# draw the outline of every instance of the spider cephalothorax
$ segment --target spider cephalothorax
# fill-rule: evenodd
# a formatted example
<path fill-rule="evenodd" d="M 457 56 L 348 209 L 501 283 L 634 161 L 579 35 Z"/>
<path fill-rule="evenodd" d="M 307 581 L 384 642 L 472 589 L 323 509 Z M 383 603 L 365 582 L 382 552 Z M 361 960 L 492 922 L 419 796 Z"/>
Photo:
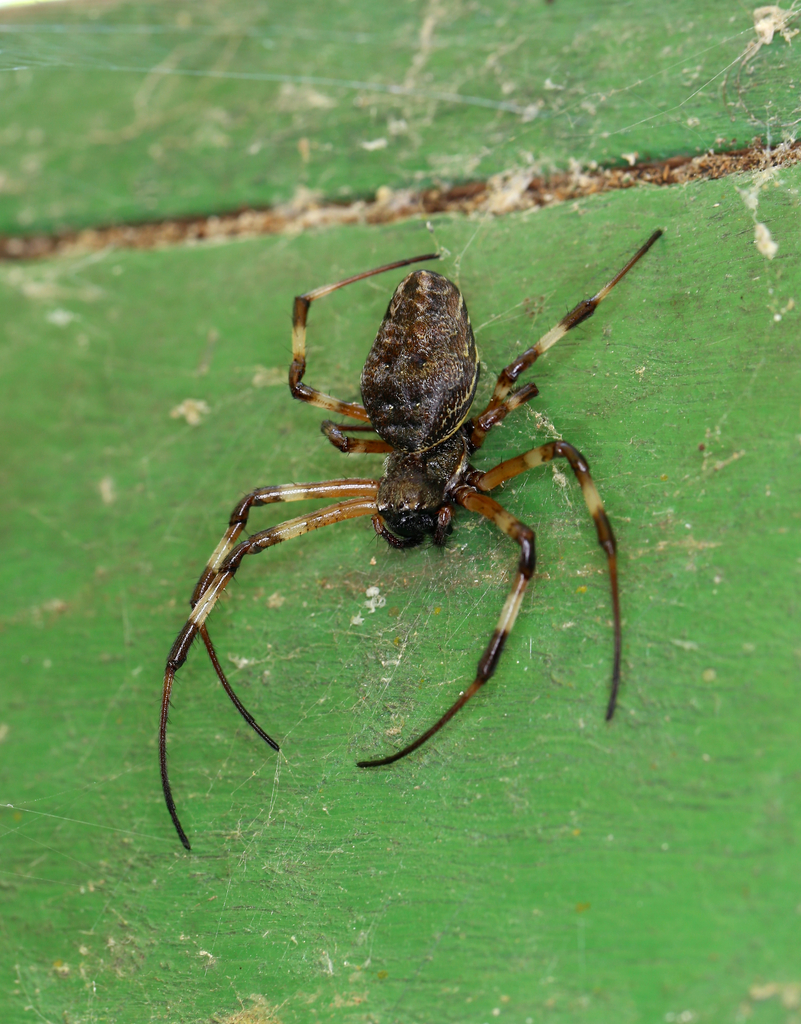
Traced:
<path fill-rule="evenodd" d="M 521 547 L 517 571 L 496 628 L 478 664 L 474 681 L 431 728 L 390 756 L 357 763 L 360 768 L 388 764 L 411 753 L 439 730 L 492 676 L 534 570 L 534 532 L 486 494 L 505 480 L 557 458 L 565 458 L 576 476 L 608 560 L 614 624 L 614 650 L 611 689 L 606 712 L 607 721 L 614 713 L 620 676 L 621 628 L 614 536 L 585 460 L 573 446 L 563 441 L 548 442 L 483 472 L 472 467 L 468 459 L 481 447 L 488 431 L 539 392 L 532 382 L 512 391 L 518 377 L 571 328 L 589 318 L 614 286 L 663 233 L 658 230 L 596 295 L 579 303 L 559 323 L 500 372 L 490 402 L 479 415 L 469 418 L 480 371 L 475 342 L 464 300 L 453 282 L 431 271 L 410 272 L 397 287 L 364 366 L 361 383 L 363 404 L 342 402 L 301 383 L 306 369 L 305 339 L 308 310 L 314 300 L 364 278 L 438 256 L 431 254 L 393 263 L 317 289 L 295 299 L 293 323 L 293 359 L 288 376 L 292 397 L 360 423 L 348 426 L 325 419 L 321 429 L 330 442 L 345 453 L 386 453 L 383 479 L 337 479 L 319 483 L 266 486 L 250 493 L 235 506 L 228 527 L 193 591 L 190 616 L 170 651 L 165 672 L 159 735 L 161 777 L 167 807 L 183 845 L 191 847 L 179 820 L 167 775 L 166 728 L 173 680 L 196 636 L 201 635 L 221 683 L 242 716 L 275 751 L 279 745 L 266 734 L 239 701 L 226 678 L 208 634 L 206 619 L 245 557 L 315 529 L 360 516 L 371 515 L 376 532 L 394 547 L 412 547 L 429 536 L 441 546 L 451 531 L 454 509 L 458 505 L 489 519 Z M 337 499 L 335 504 L 239 540 L 252 506 L 313 498 Z M 355 439 L 344 431 L 375 431 L 380 440 Z"/>
<path fill-rule="evenodd" d="M 444 544 L 446 533 L 450 533 L 450 515 L 445 511 L 449 487 L 460 480 L 468 464 L 468 438 L 465 432 L 459 431 L 442 443 L 423 452 L 393 452 L 386 460 L 385 473 L 379 484 L 376 503 L 378 515 L 392 532 L 417 544 L 426 536 L 431 534 L 436 544 Z M 377 531 L 392 543 L 380 529 Z M 412 546 L 409 542 L 401 546 Z"/>

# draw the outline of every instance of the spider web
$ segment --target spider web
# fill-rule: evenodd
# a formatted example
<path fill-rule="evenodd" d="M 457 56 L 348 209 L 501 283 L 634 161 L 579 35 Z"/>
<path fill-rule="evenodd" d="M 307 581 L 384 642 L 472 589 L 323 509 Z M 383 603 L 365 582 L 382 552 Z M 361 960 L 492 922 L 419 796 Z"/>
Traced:
<path fill-rule="evenodd" d="M 621 5 L 580 13 L 555 6 L 526 25 L 515 17 L 488 19 L 486 14 L 438 1 L 422 11 L 393 11 L 377 22 L 356 4 L 339 9 L 332 25 L 321 24 L 312 6 L 296 12 L 294 21 L 278 21 L 266 6 L 198 3 L 180 9 L 159 4 L 89 3 L 73 10 L 67 4 L 8 14 L 0 28 L 0 88 L 4 88 L 3 177 L 0 187 L 0 226 L 26 231 L 236 209 L 246 204 L 287 203 L 311 193 L 342 200 L 372 195 L 378 186 L 400 188 L 468 180 L 521 169 L 536 172 L 664 157 L 748 145 L 756 133 L 774 145 L 791 134 L 799 116 L 794 76 L 781 74 L 793 31 L 794 9 L 765 20 L 761 36 L 746 16 L 680 4 L 636 14 Z M 552 46 L 532 52 L 536 33 L 547 28 Z M 768 59 L 778 72 L 767 80 L 756 72 Z M 52 122 L 45 124 L 39 89 L 46 92 Z M 352 68 L 377 64 L 371 75 L 355 76 Z"/>
<path fill-rule="evenodd" d="M 534 842 L 530 789 L 519 780 L 546 770 L 545 760 L 520 764 L 513 747 L 541 694 L 510 690 L 500 677 L 454 747 L 448 740 L 379 784 L 351 767 L 356 757 L 377 755 L 433 721 L 469 679 L 505 596 L 517 551 L 488 525 L 462 518 L 446 551 L 388 552 L 362 523 L 313 534 L 247 565 L 210 627 L 233 685 L 284 751 L 272 756 L 235 717 L 199 651 L 180 672 L 171 727 L 173 785 L 196 851 L 189 868 L 168 828 L 154 769 L 155 686 L 179 608 L 239 493 L 259 483 L 368 473 L 351 458 L 341 470 L 328 449 L 304 447 L 318 420 L 273 384 L 289 356 L 286 297 L 298 281 L 309 287 L 351 269 L 335 238 L 247 242 L 221 265 L 197 252 L 197 281 L 220 267 L 221 282 L 206 295 L 202 283 L 187 284 L 188 314 L 164 349 L 190 341 L 192 368 L 171 352 L 158 364 L 136 348 L 175 299 L 138 254 L 104 252 L 68 264 L 3 268 L 3 286 L 15 310 L 31 302 L 52 354 L 67 336 L 77 353 L 102 352 L 105 395 L 86 398 L 112 454 L 113 470 L 100 476 L 101 449 L 76 449 L 92 466 L 75 470 L 109 524 L 66 492 L 63 509 L 34 508 L 36 538 L 57 535 L 65 580 L 52 583 L 53 545 L 33 554 L 6 610 L 8 659 L 59 729 L 48 732 L 50 775 L 7 773 L 2 826 L 12 896 L 26 906 L 31 923 L 6 916 L 3 926 L 16 1020 L 201 1019 L 246 1004 L 253 1021 L 316 1019 L 317 997 L 355 1021 L 369 989 L 377 1019 L 426 1019 L 423 1001 L 440 995 L 478 902 L 484 866 L 458 859 L 461 843 L 503 866 L 489 802 L 506 801 L 508 841 Z M 3 97 L 49 90 L 87 88 L 96 117 L 67 124 L 50 160 L 43 157 L 49 132 L 22 102 L 1 130 L 5 224 L 19 229 L 220 208 L 248 202 L 289 202 L 298 187 L 348 199 L 388 184 L 422 184 L 525 168 L 649 156 L 746 142 L 758 131 L 776 142 L 792 133 L 797 113 L 787 84 L 768 91 L 754 69 L 775 52 L 756 48 L 748 16 L 675 10 L 659 40 L 617 7 L 610 23 L 560 24 L 567 40 L 531 64 L 536 31 L 513 17 L 461 24 L 462 9 L 434 2 L 377 25 L 359 9 L 338 11 L 337 25 L 279 21 L 266 8 L 91 5 L 78 12 L 54 7 L 39 24 L 14 15 L 0 29 Z M 604 232 L 592 236 L 592 263 L 539 246 L 528 267 L 497 257 L 511 243 L 501 222 L 435 226 L 449 273 L 466 291 L 483 355 L 483 394 L 507 357 L 535 338 L 625 256 L 630 237 L 603 258 Z M 603 686 L 608 665 L 605 570 L 578 490 L 558 469 L 542 474 L 534 503 L 513 486 L 501 498 L 514 513 L 548 523 L 539 589 L 553 579 L 591 588 L 590 641 L 573 644 L 572 622 L 543 594 L 522 613 L 504 661 L 554 685 L 576 718 L 574 684 Z M 310 382 L 352 399 L 364 346 L 385 305 L 390 283 L 379 280 L 335 296 L 310 317 Z M 561 434 L 572 440 L 586 410 L 570 411 L 577 383 L 588 386 L 598 359 L 567 339 L 540 376 L 550 400 L 489 440 L 482 466 Z M 41 759 L 42 737 L 24 730 L 25 707 L 14 696 L 5 712 L 15 768 Z M 194 402 L 210 365 L 226 391 L 166 420 L 171 376 Z M 424 922 L 411 959 L 401 963 L 392 950 L 404 939 L 399 904 Z M 280 110 L 284 158 L 266 166 L 267 103 Z M 418 223 L 392 228 L 390 249 L 426 250 L 429 236 Z M 433 889 L 419 880 L 437 843 L 456 858 Z M 52 458 L 29 470 L 10 453 L 8 472 L 37 494 Z M 209 180 L 192 170 L 175 186 L 172 161 L 188 151 L 202 156 Z M 264 294 L 263 270 L 282 272 L 286 279 L 260 309 L 248 309 L 248 296 Z M 148 309 L 117 294 L 114 281 L 142 281 Z M 387 51 L 386 66 L 370 77 L 352 73 L 375 50 Z M 591 70 L 614 56 L 620 68 L 600 87 Z M 578 925 L 569 973 L 580 977 L 583 934 Z M 56 389 L 35 408 L 39 424 L 62 398 Z M 79 140 L 94 132 L 91 162 L 78 164 Z M 128 156 L 103 174 L 104 154 L 117 146 Z M 490 952 L 486 971 L 502 985 L 505 965 Z M 233 149 L 246 168 L 216 175 Z M 544 641 L 541 628 L 550 611 L 560 639 Z M 360 260 L 379 245 L 359 228 Z M 684 88 L 665 104 L 659 93 L 677 77 Z M 285 517 L 271 509 L 253 517 L 259 528 Z M 505 992 L 487 981 L 486 1014 Z M 22 349 L 22 328 L 8 327 L 9 350 Z M 560 973 L 556 956 L 543 958 L 543 979 Z M 581 666 L 574 675 L 563 670 L 571 644 Z M 557 742 L 574 751 L 567 725 L 560 721 Z M 93 688 L 74 689 L 89 663 Z M 347 145 L 335 139 L 343 122 L 354 130 Z M 264 322 L 281 325 L 265 350 Z M 108 295 L 128 316 L 108 318 Z M 634 69 L 629 55 L 651 39 Z M 135 426 L 161 416 L 156 432 Z M 379 968 L 394 986 L 383 996 Z M 224 310 L 227 280 L 236 299 Z M 316 161 L 314 141 L 332 160 Z M 443 117 L 452 108 L 474 120 Z M 463 1020 L 454 1007 L 439 1018 Z"/>

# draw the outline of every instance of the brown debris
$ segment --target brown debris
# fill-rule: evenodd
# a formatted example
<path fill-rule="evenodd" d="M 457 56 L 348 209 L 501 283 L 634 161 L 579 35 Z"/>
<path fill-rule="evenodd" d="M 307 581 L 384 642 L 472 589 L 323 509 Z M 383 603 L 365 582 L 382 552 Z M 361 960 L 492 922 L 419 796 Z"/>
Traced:
<path fill-rule="evenodd" d="M 610 168 L 575 168 L 546 177 L 522 170 L 497 175 L 487 180 L 419 191 L 379 188 L 373 199 L 342 203 L 328 203 L 309 193 L 301 193 L 290 203 L 266 209 L 247 209 L 228 213 L 86 229 L 47 235 L 0 236 L 0 260 L 29 260 L 55 255 L 69 255 L 94 251 L 109 247 L 146 249 L 174 245 L 269 234 L 296 233 L 309 228 L 351 224 L 379 224 L 441 212 L 466 214 L 487 212 L 497 214 L 551 205 L 617 189 L 625 189 L 644 184 L 667 186 L 721 178 L 731 174 L 792 165 L 801 161 L 801 141 L 767 149 L 757 139 L 752 147 L 725 153 L 708 152 L 698 156 L 674 156 L 663 161 Z"/>

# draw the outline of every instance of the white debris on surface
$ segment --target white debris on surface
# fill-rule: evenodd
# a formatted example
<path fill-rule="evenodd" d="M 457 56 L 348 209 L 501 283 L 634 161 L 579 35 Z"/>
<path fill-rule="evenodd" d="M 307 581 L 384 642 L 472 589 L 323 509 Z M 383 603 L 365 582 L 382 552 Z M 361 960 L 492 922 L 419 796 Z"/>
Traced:
<path fill-rule="evenodd" d="M 371 586 L 366 589 L 365 593 L 368 600 L 364 602 L 369 614 L 374 614 L 377 609 L 386 606 L 386 598 L 380 594 L 380 589 L 376 586 Z"/>
<path fill-rule="evenodd" d="M 111 476 L 105 476 L 98 482 L 98 490 L 104 505 L 109 506 L 115 502 L 116 496 L 114 481 Z"/>
<path fill-rule="evenodd" d="M 72 321 L 76 319 L 76 314 L 62 308 L 57 308 L 48 313 L 46 317 L 47 322 L 59 327 L 67 327 Z"/>
<path fill-rule="evenodd" d="M 789 45 L 794 36 L 798 35 L 799 29 L 789 29 L 789 21 L 799 13 L 794 9 L 784 10 L 779 5 L 770 5 L 757 8 L 753 10 L 754 26 L 757 37 L 755 48 L 771 44 L 774 34 L 778 32 Z"/>
<path fill-rule="evenodd" d="M 779 247 L 777 243 L 772 238 L 771 233 L 767 226 L 761 222 L 756 222 L 755 227 L 755 236 L 754 243 L 759 253 L 769 259 L 773 259 L 777 252 Z"/>
<path fill-rule="evenodd" d="M 183 417 L 189 425 L 196 426 L 201 422 L 202 418 L 210 412 L 209 407 L 205 401 L 192 399 L 186 399 L 181 403 L 172 409 L 170 413 L 171 418 L 179 419 Z"/>
<path fill-rule="evenodd" d="M 754 235 L 754 243 L 759 253 L 769 259 L 773 259 L 779 248 L 778 243 L 772 239 L 772 235 L 766 224 L 757 219 L 757 211 L 760 191 L 774 178 L 775 168 L 755 174 L 752 187 L 747 189 L 738 188 L 737 190 L 746 207 L 752 214 L 755 226 Z"/>
<path fill-rule="evenodd" d="M 236 668 L 240 670 L 253 663 L 252 659 L 235 655 L 228 654 L 228 660 L 235 665 Z"/>
<path fill-rule="evenodd" d="M 260 388 L 286 384 L 287 380 L 287 372 L 285 367 L 265 367 L 258 364 L 254 369 L 254 374 L 251 383 L 254 388 Z"/>

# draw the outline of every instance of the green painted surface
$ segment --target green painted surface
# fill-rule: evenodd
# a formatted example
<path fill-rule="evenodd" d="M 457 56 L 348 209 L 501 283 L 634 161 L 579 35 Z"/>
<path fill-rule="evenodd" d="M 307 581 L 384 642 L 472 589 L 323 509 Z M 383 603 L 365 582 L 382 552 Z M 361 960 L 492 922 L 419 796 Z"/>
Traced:
<path fill-rule="evenodd" d="M 286 202 L 306 188 L 332 199 L 372 195 L 379 186 L 406 187 L 482 178 L 514 166 L 567 167 L 571 160 L 623 163 L 628 153 L 644 160 L 748 145 L 756 134 L 774 144 L 795 130 L 799 89 L 798 42 L 790 46 L 778 36 L 756 53 L 752 12 L 748 7 L 680 0 L 660 5 L 647 1 L 464 4 L 448 0 L 376 5 L 363 0 L 295 5 L 294 11 L 264 3 L 82 3 L 3 12 L 0 33 L 0 231 L 14 233 L 235 209 L 242 205 Z"/>
<path fill-rule="evenodd" d="M 2 782 L 0 993 L 4 1021 L 217 1021 L 250 1006 L 249 1020 L 379 1022 L 604 1022 L 791 1020 L 792 986 L 755 1003 L 751 986 L 799 984 L 798 562 L 799 171 L 777 173 L 759 193 L 758 214 L 780 246 L 772 262 L 755 250 L 753 218 L 731 180 L 671 190 L 638 190 L 501 220 L 434 222 L 448 274 L 459 279 L 478 330 L 486 390 L 502 364 L 614 271 L 656 225 L 666 234 L 587 325 L 564 340 L 535 369 L 542 397 L 492 434 L 477 462 L 484 467 L 548 438 L 550 425 L 586 453 L 620 540 L 625 637 L 622 703 L 611 727 L 603 723 L 611 650 L 606 568 L 576 486 L 545 470 L 503 487 L 500 500 L 538 531 L 539 568 L 496 677 L 428 748 L 390 769 L 360 773 L 353 761 L 388 750 L 432 721 L 466 683 L 501 607 L 517 556 L 510 541 L 464 513 L 446 551 L 389 552 L 360 521 L 316 533 L 251 560 L 210 628 L 241 697 L 284 746 L 279 760 L 237 718 L 200 651 L 180 672 L 171 724 L 171 766 L 177 801 L 195 848 L 187 856 L 174 835 L 160 795 L 155 744 L 161 671 L 193 584 L 238 497 L 254 485 L 379 471 L 380 459 L 341 456 L 318 434 L 319 413 L 288 398 L 290 299 L 298 291 L 431 245 L 420 223 L 162 252 L 107 252 L 86 259 L 0 267 L 2 420 Z M 311 311 L 308 382 L 354 398 L 360 367 L 397 275 L 341 291 Z M 197 428 L 169 416 L 188 397 L 210 407 Z M 387 604 L 370 615 L 364 605 L 366 588 L 378 585 Z M 279 518 L 266 509 L 253 517 L 254 528 Z"/>

